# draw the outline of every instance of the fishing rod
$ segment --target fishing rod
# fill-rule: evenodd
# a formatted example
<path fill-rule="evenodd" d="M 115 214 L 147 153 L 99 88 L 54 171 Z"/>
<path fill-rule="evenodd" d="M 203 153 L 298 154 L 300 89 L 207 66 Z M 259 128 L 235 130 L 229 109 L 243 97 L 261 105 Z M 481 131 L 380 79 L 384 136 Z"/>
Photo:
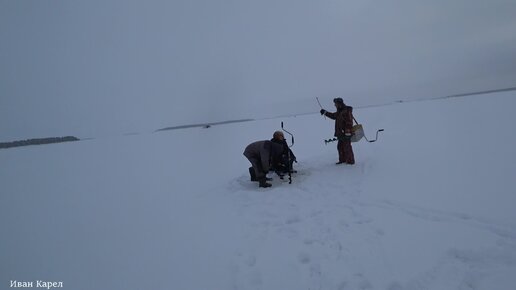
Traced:
<path fill-rule="evenodd" d="M 323 109 L 323 108 L 317 96 L 316 99 L 321 109 Z M 327 118 L 325 117 L 327 116 L 323 115 L 325 119 Z"/>

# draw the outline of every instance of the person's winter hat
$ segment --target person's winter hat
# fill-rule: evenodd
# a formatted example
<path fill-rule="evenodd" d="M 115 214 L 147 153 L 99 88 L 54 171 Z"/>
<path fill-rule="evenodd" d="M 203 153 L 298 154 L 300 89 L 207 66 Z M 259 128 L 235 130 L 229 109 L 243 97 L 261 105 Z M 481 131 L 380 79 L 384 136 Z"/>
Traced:
<path fill-rule="evenodd" d="M 285 139 L 284 138 L 284 134 L 280 131 L 275 131 L 273 134 L 273 138 L 279 140 Z"/>
<path fill-rule="evenodd" d="M 343 99 L 339 97 L 337 98 L 335 98 L 333 99 L 334 103 L 344 104 Z"/>

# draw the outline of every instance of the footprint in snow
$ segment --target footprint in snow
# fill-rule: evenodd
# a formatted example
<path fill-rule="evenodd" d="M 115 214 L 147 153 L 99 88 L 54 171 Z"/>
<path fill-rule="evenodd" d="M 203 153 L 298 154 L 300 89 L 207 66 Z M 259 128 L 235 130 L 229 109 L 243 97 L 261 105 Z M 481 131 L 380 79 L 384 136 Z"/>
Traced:
<path fill-rule="evenodd" d="M 302 264 L 308 264 L 311 260 L 311 258 L 309 254 L 305 253 L 299 253 L 298 256 L 298 261 Z"/>
<path fill-rule="evenodd" d="M 245 263 L 248 267 L 252 267 L 256 265 L 256 257 L 253 255 L 251 255 L 245 258 Z"/>
<path fill-rule="evenodd" d="M 288 217 L 285 222 L 285 223 L 291 225 L 289 224 L 293 224 L 301 222 L 301 218 L 299 216 L 295 215 Z"/>

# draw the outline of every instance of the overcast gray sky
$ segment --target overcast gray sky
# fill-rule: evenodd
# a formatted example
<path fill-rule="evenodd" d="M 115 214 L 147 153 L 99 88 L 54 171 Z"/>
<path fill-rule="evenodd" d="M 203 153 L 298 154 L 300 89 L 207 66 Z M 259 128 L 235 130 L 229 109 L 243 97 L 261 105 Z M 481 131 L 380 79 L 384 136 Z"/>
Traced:
<path fill-rule="evenodd" d="M 265 117 L 282 111 L 291 102 L 302 104 L 306 110 L 319 110 L 314 96 L 319 96 L 325 105 L 331 105 L 330 99 L 340 95 L 352 105 L 358 106 L 400 99 L 430 97 L 516 86 L 516 1 L 485 0 L 383 1 L 351 0 L 256 0 L 106 1 L 102 0 L 30 1 L 0 0 L 0 141 L 37 137 L 69 135 L 95 137 L 152 130 L 168 126 L 242 118 Z"/>

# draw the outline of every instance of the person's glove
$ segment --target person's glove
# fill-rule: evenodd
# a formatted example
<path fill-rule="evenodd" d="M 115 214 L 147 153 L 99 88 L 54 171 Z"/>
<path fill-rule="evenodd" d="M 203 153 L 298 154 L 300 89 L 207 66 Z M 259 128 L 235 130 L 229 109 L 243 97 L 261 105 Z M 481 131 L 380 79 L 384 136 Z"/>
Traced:
<path fill-rule="evenodd" d="M 327 111 L 325 109 L 321 109 L 320 112 L 321 115 L 324 115 Z"/>

